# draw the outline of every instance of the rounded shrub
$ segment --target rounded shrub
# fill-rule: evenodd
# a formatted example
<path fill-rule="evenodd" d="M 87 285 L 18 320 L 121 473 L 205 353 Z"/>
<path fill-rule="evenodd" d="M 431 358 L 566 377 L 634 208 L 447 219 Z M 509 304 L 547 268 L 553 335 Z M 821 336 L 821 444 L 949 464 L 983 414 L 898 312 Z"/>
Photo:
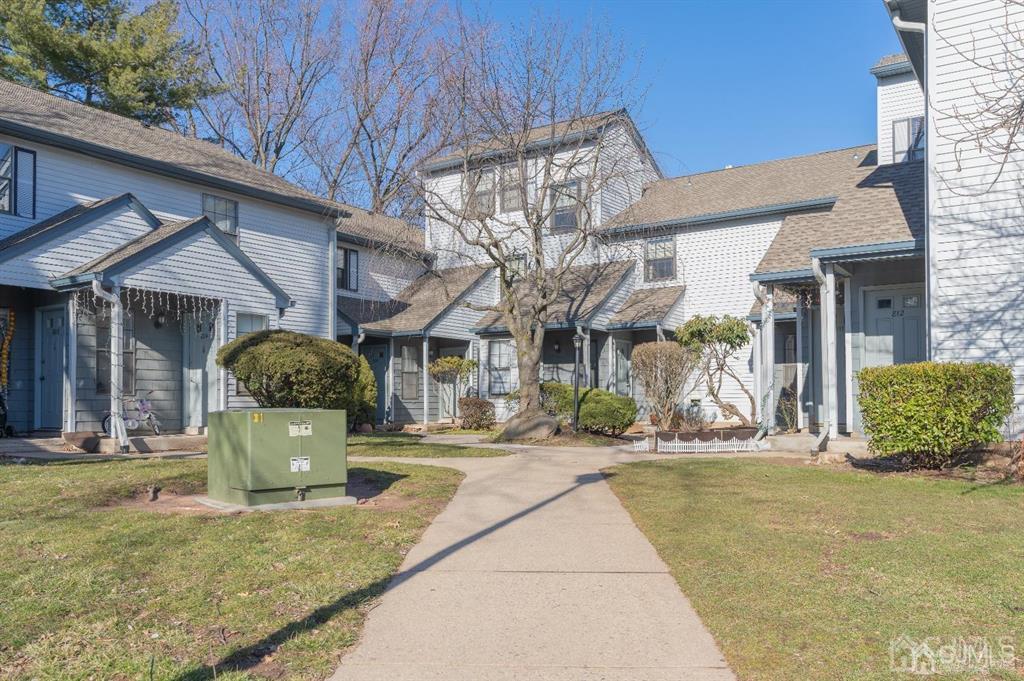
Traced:
<path fill-rule="evenodd" d="M 253 398 L 263 408 L 303 408 L 346 409 L 351 421 L 358 413 L 367 396 L 367 390 L 356 390 L 360 383 L 360 362 L 350 347 L 334 340 L 281 330 L 266 330 L 245 335 L 221 347 L 216 358 L 218 365 L 232 371 L 237 379 L 243 383 Z"/>
<path fill-rule="evenodd" d="M 638 410 L 635 400 L 631 397 L 618 395 L 599 389 L 588 389 L 585 393 L 581 393 L 579 419 L 579 429 L 589 432 L 602 434 L 614 437 L 620 435 L 632 426 L 636 421 Z"/>
<path fill-rule="evenodd" d="M 359 368 L 358 379 L 355 391 L 357 402 L 356 411 L 350 419 L 357 426 L 365 423 L 374 424 L 376 420 L 377 396 L 377 382 L 370 365 L 365 356 L 358 356 Z"/>
<path fill-rule="evenodd" d="M 488 400 L 475 397 L 462 397 L 459 401 L 459 409 L 461 416 L 463 428 L 473 430 L 487 430 L 494 427 L 496 421 L 494 404 Z"/>
<path fill-rule="evenodd" d="M 858 373 L 860 390 L 859 401 L 870 448 L 877 454 L 908 454 L 920 465 L 937 467 L 947 463 L 955 456 L 975 447 L 1000 440 L 1002 427 L 1014 407 L 1014 377 L 1009 367 L 992 363 L 922 363 L 866 368 Z"/>

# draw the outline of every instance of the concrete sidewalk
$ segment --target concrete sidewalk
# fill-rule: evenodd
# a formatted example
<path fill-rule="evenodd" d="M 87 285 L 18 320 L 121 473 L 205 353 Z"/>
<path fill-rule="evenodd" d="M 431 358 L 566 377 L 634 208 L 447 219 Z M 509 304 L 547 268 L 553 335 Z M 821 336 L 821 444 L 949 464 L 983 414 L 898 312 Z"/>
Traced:
<path fill-rule="evenodd" d="M 427 530 L 421 542 L 410 552 L 378 607 L 371 612 L 359 644 L 343 660 L 332 679 L 360 681 L 664 681 L 734 679 L 714 641 L 652 547 L 633 523 L 598 471 L 605 466 L 638 458 L 606 448 L 551 449 L 527 448 L 502 458 L 415 460 L 458 468 L 468 475 L 452 501 Z"/>

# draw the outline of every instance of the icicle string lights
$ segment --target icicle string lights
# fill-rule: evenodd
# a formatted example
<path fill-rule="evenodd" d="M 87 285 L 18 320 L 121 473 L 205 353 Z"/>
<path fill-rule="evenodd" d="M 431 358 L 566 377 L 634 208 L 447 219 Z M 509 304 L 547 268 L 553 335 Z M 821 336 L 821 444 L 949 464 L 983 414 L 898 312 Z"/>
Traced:
<path fill-rule="evenodd" d="M 162 315 L 175 318 L 180 321 L 184 315 L 196 317 L 203 321 L 212 321 L 219 313 L 219 300 L 203 296 L 157 291 L 135 287 L 122 287 L 122 296 L 125 312 L 152 318 Z M 76 307 L 80 314 L 105 317 L 109 314 L 109 309 L 88 288 L 74 291 Z"/>

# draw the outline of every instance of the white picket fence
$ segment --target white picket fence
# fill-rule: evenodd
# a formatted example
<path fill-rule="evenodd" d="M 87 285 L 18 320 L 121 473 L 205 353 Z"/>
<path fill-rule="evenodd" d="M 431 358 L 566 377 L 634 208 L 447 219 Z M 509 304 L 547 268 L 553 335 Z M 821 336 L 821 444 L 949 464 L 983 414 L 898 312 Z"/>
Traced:
<path fill-rule="evenodd" d="M 675 439 L 667 441 L 655 438 L 657 453 L 718 453 L 751 452 L 759 451 L 761 447 L 757 441 L 752 438 L 741 439 L 733 438 L 723 440 L 717 439 L 708 441 L 690 440 L 680 440 L 677 435 Z M 651 452 L 650 438 L 644 438 L 633 442 L 633 451 L 637 453 L 647 453 Z"/>

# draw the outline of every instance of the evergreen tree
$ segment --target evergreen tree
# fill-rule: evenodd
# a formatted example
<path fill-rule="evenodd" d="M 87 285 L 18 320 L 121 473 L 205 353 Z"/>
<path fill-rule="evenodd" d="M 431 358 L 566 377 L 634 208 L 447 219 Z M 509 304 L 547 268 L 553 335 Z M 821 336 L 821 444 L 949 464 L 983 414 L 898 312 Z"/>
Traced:
<path fill-rule="evenodd" d="M 188 109 L 212 91 L 199 62 L 198 51 L 176 28 L 178 6 L 176 0 L 157 0 L 138 13 L 132 12 L 129 0 L 3 0 L 0 4 L 0 77 L 151 124 L 163 124 L 171 121 L 176 111 Z"/>

